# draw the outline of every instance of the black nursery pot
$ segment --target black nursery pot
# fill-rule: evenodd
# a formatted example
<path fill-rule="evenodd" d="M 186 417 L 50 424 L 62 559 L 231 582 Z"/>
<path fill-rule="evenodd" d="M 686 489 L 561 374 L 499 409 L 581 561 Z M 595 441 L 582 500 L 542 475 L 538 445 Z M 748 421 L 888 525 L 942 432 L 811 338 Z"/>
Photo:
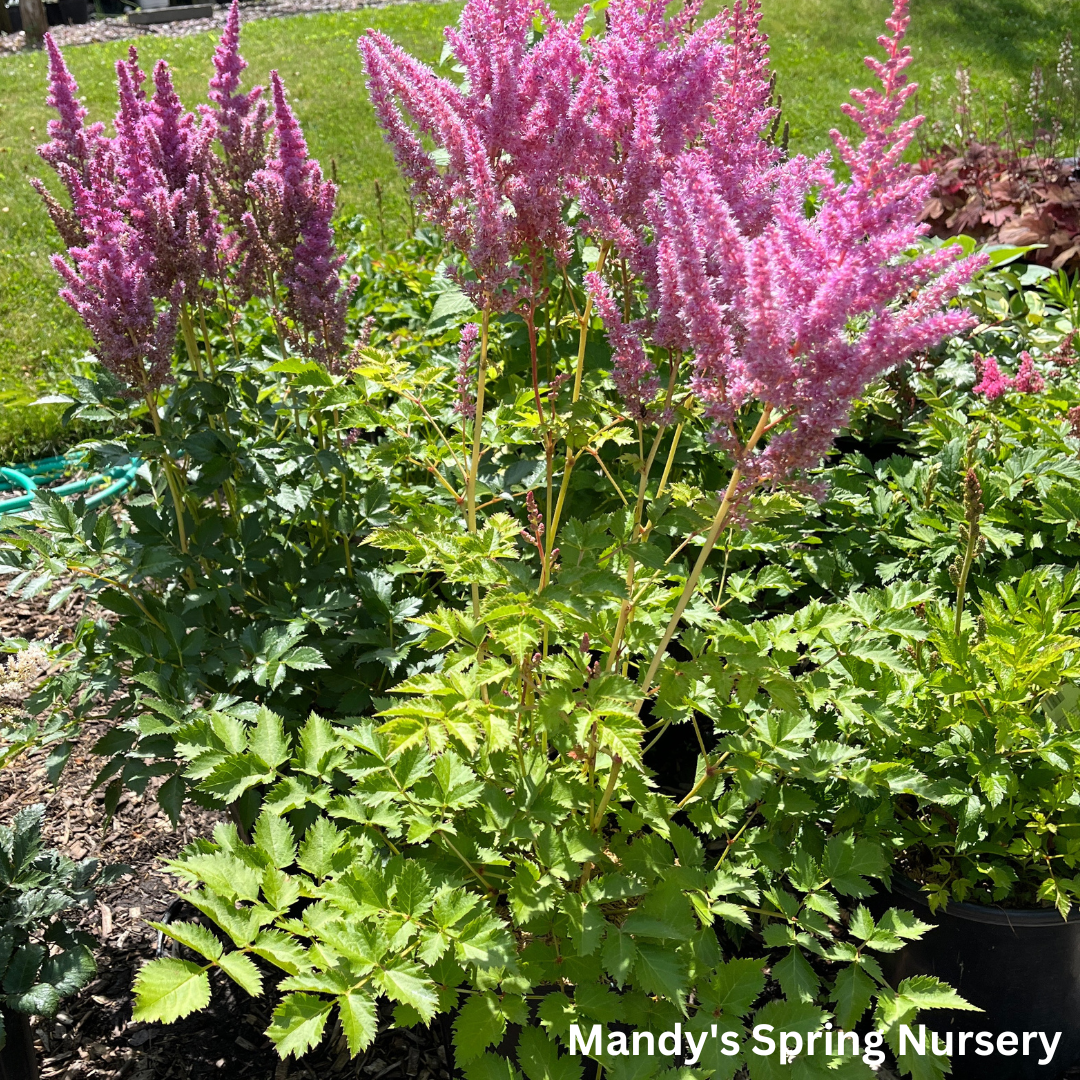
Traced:
<path fill-rule="evenodd" d="M 1067 922 L 1054 910 L 1010 910 L 965 903 L 950 903 L 946 910 L 931 914 L 926 898 L 912 882 L 897 878 L 887 904 L 912 910 L 921 920 L 935 925 L 921 940 L 910 942 L 899 952 L 883 958 L 882 968 L 893 987 L 909 976 L 932 975 L 948 983 L 983 1013 L 948 1010 L 927 1011 L 920 1019 L 929 1032 L 937 1031 L 942 1041 L 953 1032 L 952 1080 L 1062 1080 L 1080 1068 L 1080 916 L 1073 914 Z M 990 1032 L 996 1045 L 993 1056 L 976 1056 L 974 1039 L 967 1041 L 964 1057 L 957 1054 L 959 1031 Z M 1029 1056 L 1024 1055 L 1023 1032 L 1045 1032 L 1051 1042 L 1056 1032 L 1062 1033 L 1050 1064 L 1038 1065 L 1045 1054 L 1037 1037 L 1031 1044 Z M 1003 1056 L 996 1053 L 997 1036 L 1003 1032 L 1016 1032 L 1019 1038 L 1016 1056 Z"/>
<path fill-rule="evenodd" d="M 17 33 L 21 31 L 22 27 L 20 10 L 18 4 L 13 5 L 8 5 L 6 9 L 12 33 Z"/>
<path fill-rule="evenodd" d="M 6 1043 L 0 1050 L 0 1080 L 38 1080 L 39 1076 L 37 1056 L 28 1016 L 0 1005 L 0 1017 L 3 1021 L 6 1033 Z"/>

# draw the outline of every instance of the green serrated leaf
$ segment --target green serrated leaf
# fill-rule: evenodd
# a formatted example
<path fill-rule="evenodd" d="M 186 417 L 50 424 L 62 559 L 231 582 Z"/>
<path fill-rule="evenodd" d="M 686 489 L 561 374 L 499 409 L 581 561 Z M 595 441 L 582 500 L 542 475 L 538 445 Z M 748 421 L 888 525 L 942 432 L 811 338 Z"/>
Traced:
<path fill-rule="evenodd" d="M 385 969 L 379 972 L 378 980 L 384 992 L 393 1000 L 412 1006 L 427 1023 L 434 1016 L 438 1007 L 438 998 L 433 986 L 429 980 L 423 977 L 422 969 L 416 964 L 402 964 L 394 968 Z"/>
<path fill-rule="evenodd" d="M 172 958 L 153 960 L 139 971 L 133 988 L 135 999 L 133 1019 L 140 1022 L 154 1022 L 169 1023 L 207 1006 L 210 1000 L 210 986 L 207 971 L 199 965 L 190 961 Z"/>
<path fill-rule="evenodd" d="M 580 1059 L 569 1055 L 560 1055 L 556 1044 L 541 1028 L 529 1026 L 522 1030 L 517 1047 L 518 1062 L 527 1080 L 581 1080 L 583 1069 Z"/>
<path fill-rule="evenodd" d="M 283 869 L 291 865 L 296 857 L 296 842 L 291 825 L 283 818 L 265 809 L 257 821 L 254 832 L 255 845 L 271 858 L 274 868 Z"/>
<path fill-rule="evenodd" d="M 218 958 L 218 966 L 234 981 L 252 997 L 259 997 L 262 992 L 262 976 L 250 958 L 242 952 L 229 952 Z"/>
<path fill-rule="evenodd" d="M 319 880 L 329 875 L 332 869 L 332 857 L 345 841 L 345 837 L 327 817 L 319 817 L 309 828 L 300 846 L 297 861 L 298 865 Z"/>
<path fill-rule="evenodd" d="M 351 1057 L 355 1057 L 367 1049 L 374 1039 L 378 1029 L 378 1022 L 375 1001 L 358 991 L 339 996 L 337 1000 L 342 1029 L 346 1037 Z"/>
<path fill-rule="evenodd" d="M 490 1046 L 500 1041 L 506 1031 L 506 1019 L 495 996 L 490 991 L 469 996 L 453 1024 L 455 1057 L 463 1063 L 478 1057 Z"/>
<path fill-rule="evenodd" d="M 287 995 L 274 1010 L 272 1021 L 267 1032 L 282 1060 L 291 1054 L 299 1058 L 320 1041 L 330 1011 L 334 1003 L 332 999 L 326 999 L 307 993 L 295 992 Z"/>
<path fill-rule="evenodd" d="M 200 924 L 184 922 L 166 924 L 151 922 L 150 926 L 211 961 L 217 961 L 223 951 L 222 942 L 206 927 Z"/>

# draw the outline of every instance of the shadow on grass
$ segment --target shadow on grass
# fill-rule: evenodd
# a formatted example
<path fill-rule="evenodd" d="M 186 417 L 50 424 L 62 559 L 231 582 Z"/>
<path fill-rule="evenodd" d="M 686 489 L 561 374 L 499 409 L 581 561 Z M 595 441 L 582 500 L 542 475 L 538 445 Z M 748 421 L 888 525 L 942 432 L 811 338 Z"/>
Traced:
<path fill-rule="evenodd" d="M 919 3 L 914 4 L 913 21 L 917 26 L 925 17 L 927 25 L 939 28 L 944 43 L 962 53 L 979 54 L 998 63 L 1014 77 L 1026 79 L 1034 65 L 1051 63 L 1056 59 L 1057 47 L 1068 31 L 1080 39 L 1080 0 L 941 0 L 937 0 L 932 11 L 922 15 Z M 931 45 L 924 34 L 924 45 Z"/>

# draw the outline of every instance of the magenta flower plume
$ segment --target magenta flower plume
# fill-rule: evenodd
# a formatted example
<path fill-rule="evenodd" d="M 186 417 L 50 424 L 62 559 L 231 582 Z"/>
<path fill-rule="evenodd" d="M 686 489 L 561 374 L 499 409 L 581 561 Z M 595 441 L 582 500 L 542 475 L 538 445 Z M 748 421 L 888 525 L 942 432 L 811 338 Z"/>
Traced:
<path fill-rule="evenodd" d="M 154 94 L 150 100 L 140 99 L 137 81 L 131 75 L 137 59 L 133 49 L 129 61 L 116 64 L 120 108 L 116 120 L 117 136 L 115 142 L 118 176 L 123 182 L 118 201 L 133 227 L 143 230 L 145 244 L 155 257 L 151 271 L 159 297 L 171 296 L 174 284 L 179 281 L 188 299 L 194 299 L 201 278 L 214 276 L 221 229 L 213 204 L 211 188 L 213 121 L 198 123 L 194 114 L 185 113 L 173 87 L 170 70 L 162 60 L 154 68 Z"/>
<path fill-rule="evenodd" d="M 69 249 L 70 261 L 57 254 L 51 260 L 66 284 L 59 295 L 80 315 L 95 340 L 95 353 L 105 367 L 126 385 L 128 396 L 144 396 L 170 380 L 170 364 L 175 340 L 180 283 L 174 285 L 170 303 L 160 315 L 155 305 L 154 256 L 146 244 L 144 234 L 129 223 L 114 202 L 111 186 L 93 174 L 88 192 L 94 231 L 88 245 Z"/>
<path fill-rule="evenodd" d="M 238 0 L 233 0 L 222 35 L 213 57 L 214 73 L 209 82 L 208 95 L 213 106 L 203 108 L 214 120 L 222 153 L 220 169 L 223 209 L 232 228 L 239 228 L 242 216 L 247 209 L 246 186 L 258 171 L 266 166 L 266 155 L 271 124 L 268 105 L 263 98 L 263 87 L 257 86 L 245 93 L 240 92 L 241 75 L 248 65 L 239 52 L 240 17 Z"/>
<path fill-rule="evenodd" d="M 476 411 L 476 402 L 472 392 L 473 379 L 472 362 L 480 330 L 479 324 L 469 323 L 462 327 L 459 346 L 459 361 L 456 385 L 458 399 L 454 407 L 455 412 L 467 419 L 475 419 Z"/>
<path fill-rule="evenodd" d="M 78 203 L 89 179 L 91 165 L 97 156 L 106 152 L 111 142 L 104 136 L 102 123 L 83 124 L 88 111 L 78 101 L 78 87 L 51 35 L 46 33 L 44 40 L 48 55 L 49 87 L 46 103 L 58 111 L 59 117 L 48 121 L 49 142 L 38 147 L 38 153 L 58 174 L 73 203 Z M 40 179 L 32 178 L 31 183 L 42 198 L 48 212 L 62 238 L 70 245 L 85 243 L 86 234 L 79 214 L 64 206 L 47 190 Z"/>
<path fill-rule="evenodd" d="M 48 121 L 47 129 L 51 141 L 38 148 L 39 155 L 55 169 L 61 163 L 71 167 L 85 182 L 90 164 L 103 141 L 103 125 L 99 123 L 83 126 L 87 111 L 78 101 L 78 87 L 51 35 L 47 33 L 44 40 L 48 55 L 49 85 L 46 103 L 58 111 L 59 117 Z"/>
<path fill-rule="evenodd" d="M 597 313 L 604 322 L 612 352 L 613 366 L 613 379 L 631 417 L 638 420 L 647 419 L 648 404 L 655 396 L 659 387 L 659 381 L 643 344 L 643 338 L 648 330 L 646 320 L 636 320 L 628 326 L 624 324 L 618 304 L 600 275 L 594 272 L 586 275 L 586 286 L 593 297 Z"/>
<path fill-rule="evenodd" d="M 619 323 L 612 336 L 615 382 L 633 414 L 644 415 L 644 403 L 654 394 L 657 383 L 644 342 L 681 352 L 690 347 L 679 305 L 664 300 L 660 290 L 675 287 L 670 251 L 659 246 L 651 217 L 662 183 L 689 151 L 697 153 L 709 177 L 710 196 L 721 204 L 719 226 L 731 217 L 731 228 L 753 236 L 769 217 L 771 177 L 782 156 L 764 135 L 778 113 L 772 106 L 767 43 L 758 28 L 761 14 L 756 0 L 740 1 L 694 29 L 700 4 L 692 4 L 674 17 L 667 17 L 663 0 L 615 0 L 609 10 L 609 29 L 595 50 L 601 85 L 594 122 L 597 144 L 596 177 L 586 176 L 578 182 L 578 198 L 594 235 L 612 245 L 645 287 L 648 298 L 644 317 L 623 328 L 617 303 L 595 277 L 589 289 L 596 304 Z M 707 243 L 695 225 L 683 222 L 685 244 Z M 669 260 L 662 275 L 659 259 Z"/>
<path fill-rule="evenodd" d="M 336 370 L 343 346 L 349 293 L 356 285 L 343 286 L 339 271 L 346 258 L 336 252 L 332 223 L 336 199 L 336 188 L 317 174 L 313 186 L 310 211 L 301 224 L 299 241 L 293 250 L 291 259 L 285 265 L 281 280 L 286 290 L 286 310 L 298 328 L 308 350 L 327 367 Z"/>
<path fill-rule="evenodd" d="M 263 87 L 257 86 L 247 92 L 240 92 L 241 77 L 248 64 L 239 51 L 240 21 L 238 0 L 233 0 L 222 35 L 213 57 L 214 73 L 209 81 L 208 96 L 213 105 L 200 107 L 202 113 L 213 121 L 221 151 L 214 164 L 214 187 L 223 222 L 230 231 L 222 240 L 220 247 L 222 265 L 236 267 L 234 283 L 241 297 L 247 297 L 265 287 L 268 267 L 266 247 L 244 219 L 252 210 L 248 186 L 259 171 L 265 168 L 272 122 Z"/>
<path fill-rule="evenodd" d="M 267 218 L 272 239 L 282 247 L 291 247 L 298 241 L 302 220 L 309 214 L 313 190 L 322 180 L 319 164 L 309 157 L 308 148 L 299 124 L 286 99 L 283 84 L 277 71 L 271 71 L 271 84 L 274 109 L 273 120 L 273 155 L 255 180 L 259 195 L 268 197 L 272 204 L 272 212 Z"/>
<path fill-rule="evenodd" d="M 977 382 L 971 391 L 984 397 L 989 401 L 993 401 L 1002 396 L 1013 387 L 1013 380 L 1003 375 L 994 357 L 984 357 L 980 354 L 976 354 L 975 363 Z"/>
<path fill-rule="evenodd" d="M 528 306 L 537 300 L 545 255 L 551 255 L 559 266 L 570 258 L 570 233 L 563 216 L 576 176 L 582 173 L 591 136 L 589 117 L 595 98 L 596 74 L 581 46 L 584 11 L 570 24 L 560 23 L 541 0 L 470 0 L 462 12 L 459 28 L 446 31 L 448 47 L 466 74 L 466 89 L 461 89 L 406 54 L 384 35 L 371 30 L 359 42 L 375 113 L 425 215 L 446 231 L 448 239 L 464 253 L 475 278 L 462 283 L 478 304 L 496 310 Z M 530 44 L 535 19 L 542 21 L 545 32 L 538 42 Z M 423 135 L 433 140 L 441 160 L 424 149 Z"/>
<path fill-rule="evenodd" d="M 324 180 L 318 162 L 310 156 L 300 126 L 286 99 L 284 87 L 276 70 L 271 73 L 273 103 L 273 156 L 248 184 L 248 193 L 255 208 L 246 219 L 253 250 L 264 254 L 286 291 L 285 308 L 295 325 L 300 346 L 325 364 L 335 365 L 344 339 L 348 292 L 341 281 L 339 272 L 345 257 L 336 253 L 332 224 L 336 195 L 336 185 Z"/>
<path fill-rule="evenodd" d="M 977 258 L 957 261 L 949 248 L 909 257 L 924 229 L 918 221 L 927 192 L 926 180 L 910 177 L 900 158 L 914 131 L 914 122 L 899 123 L 899 113 L 912 92 L 902 77 L 911 57 L 903 44 L 907 0 L 896 0 L 888 35 L 880 39 L 888 58 L 869 61 L 883 88 L 853 93 L 859 107 L 849 111 L 865 138 L 857 148 L 833 134 L 852 179 L 842 184 L 819 160 L 770 164 L 770 148 L 756 158 L 762 169 L 755 180 L 737 177 L 737 165 L 720 136 L 722 107 L 715 107 L 716 130 L 676 158 L 646 213 L 655 235 L 655 340 L 692 353 L 690 387 L 714 423 L 714 436 L 734 457 L 748 484 L 778 481 L 817 464 L 848 417 L 851 404 L 868 383 L 905 358 L 970 325 L 968 314 L 945 306 L 982 262 Z M 768 405 L 779 427 L 762 450 L 745 455 L 739 411 L 754 402 Z M 816 187 L 819 207 L 811 218 L 805 213 L 806 197 Z"/>
<path fill-rule="evenodd" d="M 239 92 L 242 73 L 248 67 L 247 62 L 239 53 L 240 20 L 238 0 L 233 0 L 228 13 L 222 35 L 213 57 L 214 73 L 209 82 L 208 97 L 216 107 L 215 114 L 219 122 L 221 143 L 226 153 L 234 152 L 239 145 L 242 127 L 254 103 L 262 93 L 262 88 L 257 88 L 246 94 Z"/>
<path fill-rule="evenodd" d="M 1029 393 L 1034 394 L 1041 393 L 1045 388 L 1045 380 L 1035 367 L 1033 359 L 1027 351 L 1023 351 L 1020 355 L 1021 363 L 1013 382 L 1014 389 L 1021 393 Z"/>
<path fill-rule="evenodd" d="M 504 288 L 512 273 L 510 239 L 511 215 L 499 196 L 490 160 L 475 130 L 462 117 L 465 107 L 463 96 L 450 82 L 440 79 L 380 33 L 372 31 L 358 43 L 367 73 L 373 108 L 395 153 L 396 160 L 424 214 L 446 232 L 447 239 L 465 254 L 480 283 L 465 285 L 477 304 L 499 310 L 512 306 L 512 295 Z M 440 172 L 418 135 L 405 120 L 397 99 L 403 99 L 421 131 L 433 139 L 446 157 L 445 173 Z"/>
<path fill-rule="evenodd" d="M 146 120 L 155 133 L 159 156 L 158 164 L 171 190 L 176 190 L 184 187 L 191 172 L 205 165 L 204 157 L 209 148 L 208 134 L 212 136 L 212 127 L 208 125 L 200 131 L 194 113 L 185 112 L 173 85 L 169 65 L 162 59 L 155 64 L 153 75 L 155 90 L 147 111 Z"/>
<path fill-rule="evenodd" d="M 668 18 L 663 0 L 614 0 L 608 10 L 608 31 L 596 47 L 599 87 L 593 126 L 596 177 L 586 170 L 578 184 L 578 194 L 594 235 L 611 242 L 652 285 L 652 262 L 647 245 L 647 206 L 676 157 L 712 130 L 718 143 L 739 165 L 738 176 L 754 177 L 777 156 L 760 135 L 775 113 L 767 106 L 770 90 L 764 40 L 756 31 L 759 14 L 754 3 L 744 12 L 742 2 L 693 29 L 701 3 L 692 3 L 676 16 Z"/>

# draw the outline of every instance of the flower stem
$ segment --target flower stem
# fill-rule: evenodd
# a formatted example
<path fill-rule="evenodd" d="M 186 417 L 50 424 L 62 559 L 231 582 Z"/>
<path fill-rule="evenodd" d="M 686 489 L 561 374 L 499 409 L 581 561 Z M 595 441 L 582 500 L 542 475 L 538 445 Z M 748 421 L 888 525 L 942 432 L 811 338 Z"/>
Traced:
<path fill-rule="evenodd" d="M 730 481 L 694 567 L 686 583 L 667 628 L 656 650 L 641 686 L 642 697 L 638 700 L 637 711 L 639 712 L 650 690 L 664 655 L 696 588 L 705 565 L 713 549 L 733 506 L 738 485 L 742 478 L 742 470 L 737 466 L 733 471 Z M 768 426 L 771 415 L 771 406 L 766 404 L 755 429 L 743 450 L 744 455 L 749 453 L 757 443 Z"/>
<path fill-rule="evenodd" d="M 202 337 L 209 367 L 212 375 L 216 376 L 217 372 L 209 339 L 209 333 L 205 315 L 204 307 L 201 298 L 198 303 Z"/>
<path fill-rule="evenodd" d="M 476 502 L 476 491 L 481 451 L 481 442 L 489 337 L 489 308 L 485 306 L 482 313 L 480 354 L 478 364 L 478 371 L 475 416 L 473 424 L 473 434 L 471 458 L 466 483 L 466 501 L 467 523 L 469 533 L 475 535 L 477 531 Z M 479 584 L 474 582 L 471 587 L 473 614 L 474 619 L 479 617 Z"/>
<path fill-rule="evenodd" d="M 683 429 L 684 425 L 681 421 L 676 427 L 665 465 L 658 488 L 656 499 L 661 497 L 669 479 L 675 456 Z"/>
<path fill-rule="evenodd" d="M 592 298 L 587 295 L 585 299 L 585 305 L 579 321 L 579 341 L 575 379 L 572 402 L 576 403 L 580 397 L 588 332 L 591 320 L 592 306 Z M 595 271 L 601 273 L 611 244 L 606 241 L 601 244 L 600 251 Z"/>
<path fill-rule="evenodd" d="M 162 459 L 163 466 L 173 503 L 176 516 L 180 549 L 184 554 L 188 554 L 188 545 L 184 520 L 184 509 L 173 467 L 167 448 L 164 447 Z M 159 414 L 151 392 L 147 390 L 145 398 L 155 432 L 160 440 L 162 434 L 162 428 Z"/>
<path fill-rule="evenodd" d="M 661 423 L 658 428 L 647 457 L 644 461 L 640 476 L 639 487 L 631 531 L 631 542 L 643 540 L 646 534 L 641 525 L 649 477 L 667 426 Z M 621 605 L 618 620 L 604 670 L 610 671 L 614 667 L 631 612 L 631 599 L 634 583 L 635 561 L 632 555 L 628 557 L 626 579 L 626 598 Z M 673 358 L 664 408 L 665 414 L 670 407 L 679 366 Z M 670 469 L 665 469 L 664 482 Z"/>
<path fill-rule="evenodd" d="M 188 304 L 184 303 L 181 307 L 180 316 L 182 332 L 189 358 L 200 381 L 203 380 L 203 372 L 194 329 Z"/>
<path fill-rule="evenodd" d="M 696 797 L 698 793 L 715 774 L 707 767 L 706 767 L 701 776 L 684 798 L 676 805 L 676 810 L 680 810 L 686 806 L 690 801 Z"/>
<path fill-rule="evenodd" d="M 547 547 L 548 563 L 552 553 L 573 467 L 577 458 L 568 444 L 566 452 L 564 468 L 560 489 L 554 512 L 547 526 Z M 572 404 L 579 400 L 582 386 L 586 347 L 592 312 L 592 297 L 586 296 L 584 308 L 579 318 L 579 339 Z M 605 240 L 601 245 L 595 272 L 601 272 L 611 244 Z"/>
<path fill-rule="evenodd" d="M 623 760 L 615 754 L 612 758 L 612 765 L 605 790 L 591 825 L 591 830 L 595 832 L 602 822 L 604 815 L 612 797 Z"/>
<path fill-rule="evenodd" d="M 469 870 L 482 884 L 489 894 L 497 894 L 498 890 L 494 888 L 468 858 L 461 853 L 445 833 L 442 833 L 442 838 L 452 852 Z"/>
<path fill-rule="evenodd" d="M 961 630 L 965 599 L 967 581 L 977 548 L 979 537 L 977 526 L 970 526 L 962 566 L 957 582 L 957 587 L 954 624 L 954 635 L 959 637 Z"/>

